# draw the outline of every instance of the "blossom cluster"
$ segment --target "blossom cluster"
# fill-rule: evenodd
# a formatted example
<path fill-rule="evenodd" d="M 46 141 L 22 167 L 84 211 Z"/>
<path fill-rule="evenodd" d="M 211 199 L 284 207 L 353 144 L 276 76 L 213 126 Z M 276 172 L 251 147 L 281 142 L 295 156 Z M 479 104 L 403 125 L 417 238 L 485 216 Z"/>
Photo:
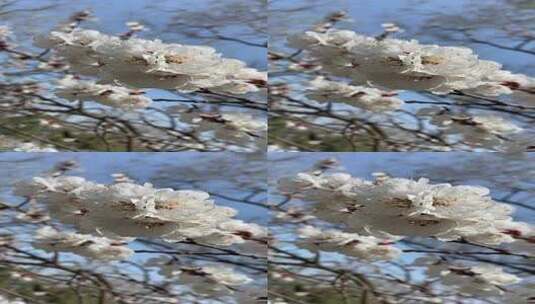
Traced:
<path fill-rule="evenodd" d="M 35 143 L 29 142 L 18 143 L 13 149 L 13 151 L 18 152 L 58 152 L 56 149 L 49 145 L 42 146 Z"/>
<path fill-rule="evenodd" d="M 4 25 L 0 25 L 0 41 L 4 41 L 5 40 L 12 34 L 10 29 L 9 27 Z"/>
<path fill-rule="evenodd" d="M 77 79 L 71 75 L 69 75 L 58 81 L 58 85 L 55 90 L 57 96 L 73 101 L 94 101 L 109 106 L 123 108 L 144 108 L 150 105 L 152 101 L 149 97 L 144 96 L 143 92 L 119 86 L 102 84 L 98 84 L 94 81 Z"/>
<path fill-rule="evenodd" d="M 71 232 L 61 232 L 50 226 L 46 226 L 37 230 L 34 245 L 34 247 L 50 251 L 59 251 L 70 252 L 97 259 L 108 260 L 120 260 L 127 259 L 135 252 L 124 244 L 129 240 L 114 240 L 104 237 L 99 237 L 91 235 Z"/>
<path fill-rule="evenodd" d="M 145 263 L 145 267 L 156 268 L 159 275 L 169 280 L 176 281 L 188 286 L 198 294 L 222 295 L 230 292 L 231 293 L 241 286 L 254 281 L 246 275 L 238 272 L 234 268 L 218 264 L 209 263 L 200 265 L 183 265 L 175 259 L 170 260 L 164 257 L 156 257 L 149 260 Z"/>
<path fill-rule="evenodd" d="M 190 190 L 157 189 L 148 183 L 141 185 L 130 182 L 120 182 L 108 185 L 91 182 L 81 177 L 69 176 L 60 176 L 56 177 L 35 177 L 32 181 L 19 183 L 16 190 L 18 195 L 34 198 L 46 204 L 51 217 L 64 223 L 75 225 L 81 232 L 114 238 L 119 237 L 157 237 L 172 242 L 191 240 L 202 243 L 226 246 L 266 237 L 267 231 L 259 225 L 247 223 L 233 218 L 237 212 L 234 208 L 217 206 L 206 192 Z"/>
<path fill-rule="evenodd" d="M 417 113 L 419 117 L 429 118 L 429 123 L 435 127 L 446 135 L 458 135 L 462 136 L 462 140 L 473 145 L 477 144 L 482 145 L 493 145 L 498 142 L 500 138 L 514 135 L 523 131 L 523 129 L 515 124 L 501 117 L 493 115 L 472 115 L 464 113 L 456 113 L 436 107 L 421 108 Z"/>
<path fill-rule="evenodd" d="M 94 30 L 76 28 L 70 31 L 52 31 L 48 36 L 36 38 L 36 46 L 53 49 L 69 63 L 72 71 L 79 74 L 99 77 L 104 82 L 118 82 L 128 86 L 140 88 L 157 88 L 187 92 L 208 89 L 215 91 L 236 94 L 243 94 L 256 91 L 266 82 L 267 74 L 248 67 L 242 61 L 224 58 L 211 47 L 176 44 L 168 44 L 158 40 L 148 40 L 137 38 L 123 39 L 119 37 L 107 35 Z"/>
<path fill-rule="evenodd" d="M 516 284 L 522 280 L 516 275 L 504 272 L 502 268 L 493 264 L 479 263 L 476 265 L 453 264 L 444 262 L 445 261 L 429 258 L 420 258 L 415 261 L 415 265 L 425 267 L 426 274 L 431 278 L 439 278 L 441 284 L 456 288 L 461 292 L 468 294 L 502 294 L 504 286 Z"/>
<path fill-rule="evenodd" d="M 0 135 L 0 146 L 7 150 L 12 150 L 16 152 L 58 152 L 55 148 L 50 145 L 42 145 L 32 142 L 22 142 L 12 138 Z"/>
<path fill-rule="evenodd" d="M 307 51 L 322 64 L 324 70 L 340 77 L 347 77 L 360 84 L 370 84 L 391 89 L 402 89 L 428 91 L 438 94 L 446 94 L 457 90 L 473 92 L 488 96 L 495 96 L 512 93 L 515 89 L 528 89 L 535 86 L 535 79 L 523 75 L 515 74 L 502 70 L 502 66 L 496 62 L 480 59 L 471 49 L 464 47 L 450 47 L 422 44 L 415 40 L 403 40 L 391 38 L 377 38 L 361 35 L 349 30 L 331 29 L 325 32 L 308 31 L 304 33 L 293 36 L 289 39 L 292 46 Z"/>
<path fill-rule="evenodd" d="M 340 252 L 347 255 L 357 257 L 361 259 L 373 261 L 378 260 L 388 260 L 395 259 L 402 252 L 398 248 L 394 247 L 391 240 L 381 239 L 371 236 L 365 236 L 354 233 L 348 233 L 332 229 L 328 230 L 324 230 L 308 225 L 299 228 L 298 235 L 303 241 L 299 242 L 299 246 L 315 252 L 320 251 Z"/>
<path fill-rule="evenodd" d="M 489 189 L 483 187 L 462 185 L 456 186 L 447 183 L 435 184 L 424 178 L 416 180 L 401 178 L 393 178 L 379 174 L 374 181 L 363 180 L 344 173 L 327 174 L 301 173 L 294 178 L 280 180 L 280 190 L 285 193 L 290 193 L 307 201 L 313 202 L 312 214 L 318 218 L 332 223 L 343 224 L 345 229 L 352 232 L 368 234 L 376 237 L 392 239 L 413 236 L 434 237 L 442 241 L 465 240 L 476 244 L 493 245 L 515 241 L 518 235 L 528 235 L 533 228 L 525 223 L 513 221 L 511 215 L 514 210 L 511 206 L 494 201 L 489 195 Z"/>
<path fill-rule="evenodd" d="M 252 279 L 246 275 L 236 272 L 231 268 L 225 266 L 211 265 L 206 266 L 185 268 L 186 267 L 181 268 L 177 273 L 180 281 L 184 284 L 191 286 L 192 290 L 200 294 L 213 294 L 219 292 L 225 292 L 252 282 Z"/>
<path fill-rule="evenodd" d="M 6 298 L 2 295 L 0 293 L 0 303 L 3 304 L 26 304 L 26 302 L 21 299 L 18 299 L 10 300 Z"/>
<path fill-rule="evenodd" d="M 422 111 L 418 112 L 424 116 L 428 116 L 432 117 L 430 122 L 442 129 L 455 134 L 458 133 L 464 134 L 467 125 L 474 131 L 484 134 L 491 135 L 491 134 L 498 135 L 508 135 L 520 132 L 522 129 L 514 124 L 498 116 L 489 116 L 475 115 L 471 116 L 463 115 L 455 116 L 457 115 L 447 115 L 437 110 L 435 111 L 431 110 L 426 112 Z"/>
<path fill-rule="evenodd" d="M 326 101 L 343 102 L 361 108 L 375 112 L 390 111 L 398 109 L 404 104 L 403 100 L 396 97 L 396 93 L 383 91 L 379 89 L 363 86 L 358 86 L 350 85 L 339 82 L 325 80 L 323 77 L 319 77 L 310 82 L 311 87 L 307 96 L 312 99 L 318 101 Z"/>
<path fill-rule="evenodd" d="M 262 140 L 266 137 L 267 129 L 267 125 L 264 118 L 243 112 L 229 112 L 227 111 L 219 113 L 203 113 L 188 109 L 180 113 L 180 120 L 193 126 L 197 132 L 208 132 L 219 140 L 240 145 L 245 145 L 251 142 Z"/>

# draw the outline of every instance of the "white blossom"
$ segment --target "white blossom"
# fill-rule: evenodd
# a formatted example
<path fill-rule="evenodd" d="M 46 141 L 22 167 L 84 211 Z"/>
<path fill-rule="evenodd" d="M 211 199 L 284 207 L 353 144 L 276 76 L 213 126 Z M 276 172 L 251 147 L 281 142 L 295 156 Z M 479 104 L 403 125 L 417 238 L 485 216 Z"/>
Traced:
<path fill-rule="evenodd" d="M 241 131 L 250 134 L 259 134 L 266 131 L 267 127 L 265 120 L 258 119 L 246 113 L 231 112 L 227 112 L 222 114 L 222 118 L 225 122 L 227 128 Z"/>
<path fill-rule="evenodd" d="M 134 21 L 129 21 L 131 22 L 126 22 L 126 26 L 132 31 L 141 31 L 145 29 L 145 26 L 142 24 L 138 22 Z"/>
<path fill-rule="evenodd" d="M 395 97 L 396 93 L 388 92 L 378 89 L 370 87 L 348 85 L 343 83 L 325 80 L 324 78 L 319 77 L 310 82 L 311 88 L 309 89 L 310 93 L 306 96 L 317 101 L 324 101 L 343 102 L 361 108 L 375 112 L 391 111 L 399 108 L 404 104 L 403 100 Z"/>
<path fill-rule="evenodd" d="M 503 272 L 502 268 L 494 265 L 486 264 L 480 264 L 470 268 L 471 271 L 474 272 L 478 282 L 498 286 L 505 286 L 515 284 L 521 281 L 517 276 Z"/>
<path fill-rule="evenodd" d="M 97 237 L 92 235 L 82 234 L 71 232 L 61 232 L 50 226 L 46 226 L 37 230 L 34 245 L 39 248 L 49 251 L 54 251 L 71 252 L 96 259 L 109 260 L 122 260 L 126 259 L 132 255 L 134 251 L 126 246 L 123 240 L 114 240 L 103 237 Z"/>
<path fill-rule="evenodd" d="M 216 265 L 210 266 L 193 267 L 189 268 L 181 268 L 178 274 L 180 281 L 191 286 L 194 291 L 203 294 L 212 294 L 218 291 L 231 291 L 226 287 L 237 288 L 252 282 L 252 279 L 243 274 L 235 272 L 232 268 Z"/>
<path fill-rule="evenodd" d="M 485 76 L 487 80 L 494 84 L 499 83 L 503 87 L 505 87 L 511 90 L 515 90 L 520 89 L 529 91 L 535 89 L 535 78 L 522 74 L 515 74 L 505 70 L 501 70 Z M 491 95 L 499 95 L 497 94 L 488 94 Z"/>
<path fill-rule="evenodd" d="M 507 120 L 501 117 L 493 115 L 473 115 L 449 113 L 449 112 L 436 107 L 424 108 L 418 111 L 418 115 L 422 117 L 429 117 L 431 123 L 446 134 L 455 135 L 462 135 L 464 141 L 473 144 L 483 145 L 487 143 L 494 144 L 499 142 L 499 137 L 510 136 L 522 132 L 522 128 Z"/>
<path fill-rule="evenodd" d="M 123 39 L 103 34 L 97 31 L 77 28 L 69 32 L 52 31 L 48 37 L 36 37 L 36 45 L 45 48 L 52 48 L 69 62 L 73 71 L 80 74 L 96 76 L 106 82 L 119 82 L 132 87 L 148 88 L 174 89 L 186 92 L 196 91 L 200 89 L 207 89 L 235 94 L 241 94 L 257 91 L 259 86 L 265 83 L 267 74 L 247 67 L 239 60 L 223 58 L 212 47 L 162 43 L 160 40 L 146 40 L 137 38 Z"/>
<path fill-rule="evenodd" d="M 312 56 L 320 61 L 325 70 L 337 76 L 348 77 L 357 83 L 368 83 L 393 89 L 420 90 L 430 91 L 439 94 L 446 94 L 456 90 L 474 90 L 482 94 L 493 95 L 511 93 L 512 83 L 508 83 L 505 76 L 509 76 L 506 71 L 501 70 L 501 65 L 493 61 L 481 60 L 471 49 L 464 47 L 450 47 L 421 44 L 415 40 L 408 41 L 390 38 L 378 39 L 358 34 L 352 31 L 331 29 L 324 33 L 309 31 L 290 38 L 290 44 L 295 47 L 307 50 Z M 530 77 L 525 76 L 525 82 L 534 82 Z M 519 80 L 522 76 L 516 76 L 515 80 Z"/>
<path fill-rule="evenodd" d="M 274 144 L 271 144 L 267 146 L 267 151 L 270 152 L 298 152 L 298 148 L 294 147 L 282 147 L 278 145 Z"/>
<path fill-rule="evenodd" d="M 58 152 L 58 150 L 49 145 L 47 146 L 42 146 L 35 143 L 29 142 L 25 142 L 21 143 L 18 143 L 13 149 L 13 151 L 18 152 Z"/>
<path fill-rule="evenodd" d="M 271 300 L 268 300 L 268 304 L 289 304 L 288 302 L 281 298 L 275 298 Z"/>
<path fill-rule="evenodd" d="M 35 197 L 37 201 L 45 202 L 52 217 L 66 223 L 76 225 L 80 229 L 89 233 L 97 232 L 106 235 L 128 237 L 160 237 L 169 241 L 182 241 L 188 239 L 219 245 L 230 245 L 234 243 L 242 243 L 246 240 L 257 236 L 261 238 L 266 235 L 262 227 L 235 220 L 236 210 L 215 205 L 209 194 L 203 191 L 189 190 L 157 189 L 148 183 L 141 185 L 130 182 L 123 182 L 107 185 L 90 182 L 81 177 L 62 176 L 58 177 L 35 177 L 32 182 L 19 184 L 16 191 L 18 195 Z"/>
<path fill-rule="evenodd" d="M 299 246 L 314 251 L 323 251 L 338 252 L 363 259 L 372 261 L 379 260 L 388 260 L 395 259 L 401 252 L 398 248 L 394 247 L 391 240 L 380 239 L 372 236 L 365 236 L 354 233 L 347 233 L 337 230 L 322 230 L 309 225 L 299 228 L 298 235 L 303 241 L 299 242 Z"/>
<path fill-rule="evenodd" d="M 284 212 L 276 212 L 275 214 L 275 218 L 281 221 L 287 222 L 291 222 L 296 223 L 305 222 L 316 218 L 312 215 L 308 214 L 306 210 L 301 210 L 294 207 L 290 207 Z"/>
<path fill-rule="evenodd" d="M 279 188 L 281 191 L 295 193 L 296 197 L 313 202 L 312 214 L 319 218 L 333 223 L 342 224 L 352 232 L 363 233 L 383 238 L 390 238 L 410 236 L 432 236 L 444 241 L 461 239 L 480 244 L 494 245 L 515 240 L 507 231 L 510 226 L 517 224 L 511 217 L 513 210 L 511 206 L 496 202 L 489 195 L 489 189 L 475 186 L 454 186 L 450 184 L 432 184 L 426 179 L 422 178 L 418 180 L 382 177 L 372 182 L 354 178 L 346 174 L 319 174 L 302 173 L 292 179 L 281 179 Z"/>
<path fill-rule="evenodd" d="M 23 196 L 30 196 L 34 194 L 34 192 L 39 192 L 43 191 L 50 192 L 65 192 L 63 193 L 73 192 L 79 189 L 87 188 L 92 189 L 96 185 L 87 181 L 83 177 L 69 176 L 60 176 L 51 178 L 43 177 L 34 177 L 32 183 L 27 184 L 23 183 L 16 189 L 16 193 Z"/>
<path fill-rule="evenodd" d="M 279 280 L 285 282 L 295 282 L 295 276 L 292 272 L 288 272 L 281 269 L 277 269 L 276 266 L 274 269 L 269 272 L 269 276 L 273 278 L 274 279 Z"/>
<path fill-rule="evenodd" d="M 388 33 L 403 32 L 403 31 L 399 26 L 394 23 L 384 23 L 380 25 L 383 27 L 384 31 Z"/>
<path fill-rule="evenodd" d="M 424 266 L 427 274 L 430 278 L 438 277 L 442 284 L 455 288 L 464 293 L 478 295 L 500 294 L 503 293 L 502 288 L 511 285 L 521 282 L 520 278 L 513 274 L 504 272 L 502 268 L 493 264 L 479 263 L 476 265 L 468 265 L 457 263 L 450 263 L 440 260 L 434 260 L 431 258 L 421 258 L 415 261 L 415 266 Z"/>
<path fill-rule="evenodd" d="M 26 211 L 27 212 L 22 212 L 17 215 L 16 218 L 22 221 L 32 223 L 39 223 L 48 221 L 50 218 L 46 212 L 37 208 L 33 207 Z"/>
<path fill-rule="evenodd" d="M 0 41 L 2 41 L 6 39 L 10 36 L 12 35 L 12 33 L 9 27 L 4 25 L 0 25 Z"/>
<path fill-rule="evenodd" d="M 254 140 L 261 140 L 266 137 L 267 129 L 266 119 L 259 116 L 248 114 L 250 113 L 239 112 L 205 113 L 194 111 L 185 111 L 179 114 L 181 121 L 191 124 L 197 132 L 209 132 L 217 139 L 238 144 L 247 144 Z"/>
<path fill-rule="evenodd" d="M 143 93 L 137 90 L 133 90 L 123 87 L 111 85 L 106 85 L 98 84 L 93 81 L 76 79 L 75 77 L 69 75 L 58 81 L 58 85 L 55 91 L 57 96 L 74 101 L 94 101 L 105 105 L 127 109 L 132 108 L 144 108 L 149 106 L 153 100 L 143 95 Z"/>
<path fill-rule="evenodd" d="M 239 239 L 247 240 L 248 239 L 263 239 L 267 238 L 268 234 L 267 229 L 257 224 L 251 223 L 247 223 L 240 220 L 233 220 L 227 221 L 222 223 L 218 225 L 219 229 L 239 238 L 235 243 L 244 242 Z"/>
<path fill-rule="evenodd" d="M 224 246 L 228 246 L 234 244 L 242 244 L 252 240 L 263 241 L 267 236 L 267 230 L 262 226 L 252 223 L 246 223 L 240 220 L 230 220 L 222 222 L 213 228 L 205 227 L 197 227 L 183 228 L 170 235 L 170 240 L 183 237 L 194 239 L 196 242 Z"/>
<path fill-rule="evenodd" d="M 11 299 L 11 300 L 7 298 L 0 294 L 0 304 L 26 304 L 26 302 L 21 299 Z"/>
<path fill-rule="evenodd" d="M 517 133 L 523 130 L 523 129 L 508 121 L 500 117 L 496 116 L 475 116 L 471 119 L 475 125 L 475 127 L 486 132 L 494 134 L 503 135 Z"/>
<path fill-rule="evenodd" d="M 279 184 L 279 189 L 285 192 L 300 191 L 310 189 L 334 190 L 339 191 L 352 188 L 352 186 L 369 183 L 359 179 L 352 178 L 351 174 L 343 173 L 323 174 L 319 175 L 311 173 L 305 172 L 303 173 L 299 173 L 293 178 L 289 180 L 284 178 Z"/>

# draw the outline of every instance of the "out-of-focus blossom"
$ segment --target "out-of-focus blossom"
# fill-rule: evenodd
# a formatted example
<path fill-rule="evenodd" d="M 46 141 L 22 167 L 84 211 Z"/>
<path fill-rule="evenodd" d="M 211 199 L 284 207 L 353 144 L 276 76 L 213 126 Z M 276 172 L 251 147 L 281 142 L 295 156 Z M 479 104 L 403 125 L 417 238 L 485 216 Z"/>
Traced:
<path fill-rule="evenodd" d="M 390 33 L 403 32 L 403 31 L 399 26 L 394 23 L 384 23 L 380 25 L 382 26 L 382 27 L 386 33 Z"/>
<path fill-rule="evenodd" d="M 58 81 L 58 85 L 55 91 L 58 96 L 73 101 L 94 101 L 105 105 L 127 109 L 145 108 L 151 104 L 152 100 L 144 95 L 138 90 L 134 90 L 123 87 L 112 85 L 106 85 L 98 84 L 93 81 L 87 80 L 81 80 L 69 75 Z"/>
<path fill-rule="evenodd" d="M 505 135 L 510 134 L 517 133 L 523 130 L 523 129 L 504 119 L 500 117 L 494 116 L 473 116 L 472 121 L 475 127 L 489 133 L 501 135 Z"/>
<path fill-rule="evenodd" d="M 7 298 L 0 294 L 0 303 L 3 304 L 26 304 L 26 302 L 21 299 L 11 299 L 11 300 Z"/>
<path fill-rule="evenodd" d="M 71 232 L 61 232 L 48 225 L 37 230 L 34 245 L 39 248 L 49 251 L 72 252 L 81 255 L 97 259 L 108 260 L 122 260 L 126 259 L 132 255 L 134 251 L 126 246 L 122 240 L 114 240 L 103 237 L 97 237 L 92 235 L 82 234 Z"/>
<path fill-rule="evenodd" d="M 141 31 L 145 29 L 145 26 L 142 24 L 138 22 L 134 21 L 129 21 L 131 22 L 127 22 L 126 25 L 131 31 Z"/>
<path fill-rule="evenodd" d="M 355 86 L 333 81 L 328 81 L 321 77 L 320 77 L 310 82 L 311 87 L 310 88 L 307 97 L 317 101 L 323 101 L 342 102 L 364 109 L 375 112 L 380 112 L 396 110 L 404 104 L 403 100 L 396 97 L 396 93 L 383 91 L 375 88 L 362 86 Z"/>
<path fill-rule="evenodd" d="M 44 146 L 44 147 L 34 143 L 30 142 L 23 142 L 25 143 L 21 143 L 13 148 L 13 151 L 20 152 L 58 152 L 58 150 L 50 146 Z"/>
<path fill-rule="evenodd" d="M 181 121 L 191 124 L 197 132 L 208 132 L 217 139 L 241 145 L 245 145 L 255 141 L 261 141 L 266 138 L 267 128 L 267 121 L 264 117 L 257 116 L 242 112 L 205 113 L 194 111 L 185 111 L 180 114 Z"/>
<path fill-rule="evenodd" d="M 8 37 L 12 35 L 12 33 L 9 27 L 4 25 L 0 25 L 0 41 L 7 39 Z"/>
<path fill-rule="evenodd" d="M 376 261 L 377 260 L 391 260 L 396 258 L 402 252 L 398 248 L 394 247 L 391 240 L 381 239 L 371 236 L 363 236 L 356 233 L 346 233 L 342 231 L 332 229 L 330 230 L 323 230 L 310 226 L 305 226 L 298 229 L 298 236 L 303 240 L 299 242 L 299 246 L 314 251 L 320 251 L 339 252 L 350 256 L 354 256 L 364 260 Z"/>
<path fill-rule="evenodd" d="M 294 223 L 305 222 L 316 218 L 312 215 L 308 214 L 306 210 L 302 210 L 292 207 L 289 208 L 284 212 L 279 212 L 275 213 L 275 218 L 278 220 L 285 222 L 290 222 Z"/>
<path fill-rule="evenodd" d="M 503 287 L 519 283 L 522 280 L 516 275 L 504 272 L 502 268 L 493 264 L 480 263 L 476 265 L 467 265 L 456 263 L 448 263 L 442 260 L 433 260 L 433 258 L 421 258 L 415 261 L 415 265 L 425 267 L 426 273 L 430 279 L 439 278 L 441 283 L 445 285 L 458 290 L 463 293 L 475 295 L 497 295 L 503 293 Z"/>
<path fill-rule="evenodd" d="M 523 132 L 522 128 L 507 120 L 501 117 L 493 115 L 472 115 L 451 113 L 437 107 L 432 107 L 420 109 L 417 114 L 424 118 L 429 117 L 429 122 L 441 130 L 444 134 L 448 134 L 453 136 L 457 135 L 461 135 L 464 141 L 471 144 L 486 145 L 494 145 L 499 141 L 501 137 L 506 137 Z"/>
<path fill-rule="evenodd" d="M 238 288 L 252 282 L 252 279 L 243 274 L 235 272 L 232 268 L 213 265 L 215 266 L 204 266 L 193 268 L 181 268 L 178 274 L 180 282 L 187 284 L 196 292 L 202 294 L 213 294 L 219 291 L 223 292 L 232 291 L 227 287 L 234 288 Z"/>
<path fill-rule="evenodd" d="M 267 120 L 260 117 L 256 117 L 246 113 L 228 112 L 222 114 L 221 117 L 223 119 L 224 127 L 222 128 L 216 128 L 215 133 L 217 137 L 225 139 L 225 138 L 230 139 L 234 138 L 240 140 L 237 142 L 245 142 L 245 140 L 249 141 L 251 137 L 261 139 L 266 137 L 267 127 Z M 234 133 L 233 137 L 228 135 Z"/>
<path fill-rule="evenodd" d="M 46 212 L 35 207 L 31 207 L 30 209 L 25 212 L 22 212 L 17 215 L 16 218 L 22 221 L 32 223 L 39 223 L 48 221 L 50 218 Z"/>

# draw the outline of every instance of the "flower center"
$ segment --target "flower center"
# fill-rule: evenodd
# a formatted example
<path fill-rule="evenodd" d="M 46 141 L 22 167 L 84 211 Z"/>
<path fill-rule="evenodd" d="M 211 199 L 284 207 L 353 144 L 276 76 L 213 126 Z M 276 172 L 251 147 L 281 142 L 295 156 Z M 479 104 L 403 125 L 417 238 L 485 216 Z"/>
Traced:
<path fill-rule="evenodd" d="M 128 62 L 126 63 L 137 64 L 146 65 L 148 64 L 146 60 L 144 58 L 140 57 L 131 57 L 126 60 Z"/>
<path fill-rule="evenodd" d="M 427 65 L 437 65 L 441 63 L 442 63 L 442 57 L 431 55 L 429 56 L 422 56 L 421 59 L 422 64 Z"/>
<path fill-rule="evenodd" d="M 180 203 L 177 201 L 157 201 L 155 205 L 155 209 L 160 210 L 162 209 L 167 210 L 171 210 L 176 209 L 179 207 Z"/>
<path fill-rule="evenodd" d="M 394 57 L 386 57 L 385 60 L 386 63 L 390 65 L 397 66 L 403 66 L 403 61 L 401 59 Z"/>
<path fill-rule="evenodd" d="M 439 199 L 435 197 L 434 199 L 433 197 L 433 201 L 432 205 L 436 207 L 447 207 L 452 205 L 453 201 L 442 198 L 443 199 Z"/>
<path fill-rule="evenodd" d="M 389 202 L 388 200 L 388 204 L 394 207 L 407 209 L 411 207 L 413 202 L 408 199 L 396 198 L 392 198 Z"/>
<path fill-rule="evenodd" d="M 173 55 L 164 55 L 166 63 L 168 63 L 181 64 L 186 62 L 188 58 L 186 56 L 173 54 Z"/>

